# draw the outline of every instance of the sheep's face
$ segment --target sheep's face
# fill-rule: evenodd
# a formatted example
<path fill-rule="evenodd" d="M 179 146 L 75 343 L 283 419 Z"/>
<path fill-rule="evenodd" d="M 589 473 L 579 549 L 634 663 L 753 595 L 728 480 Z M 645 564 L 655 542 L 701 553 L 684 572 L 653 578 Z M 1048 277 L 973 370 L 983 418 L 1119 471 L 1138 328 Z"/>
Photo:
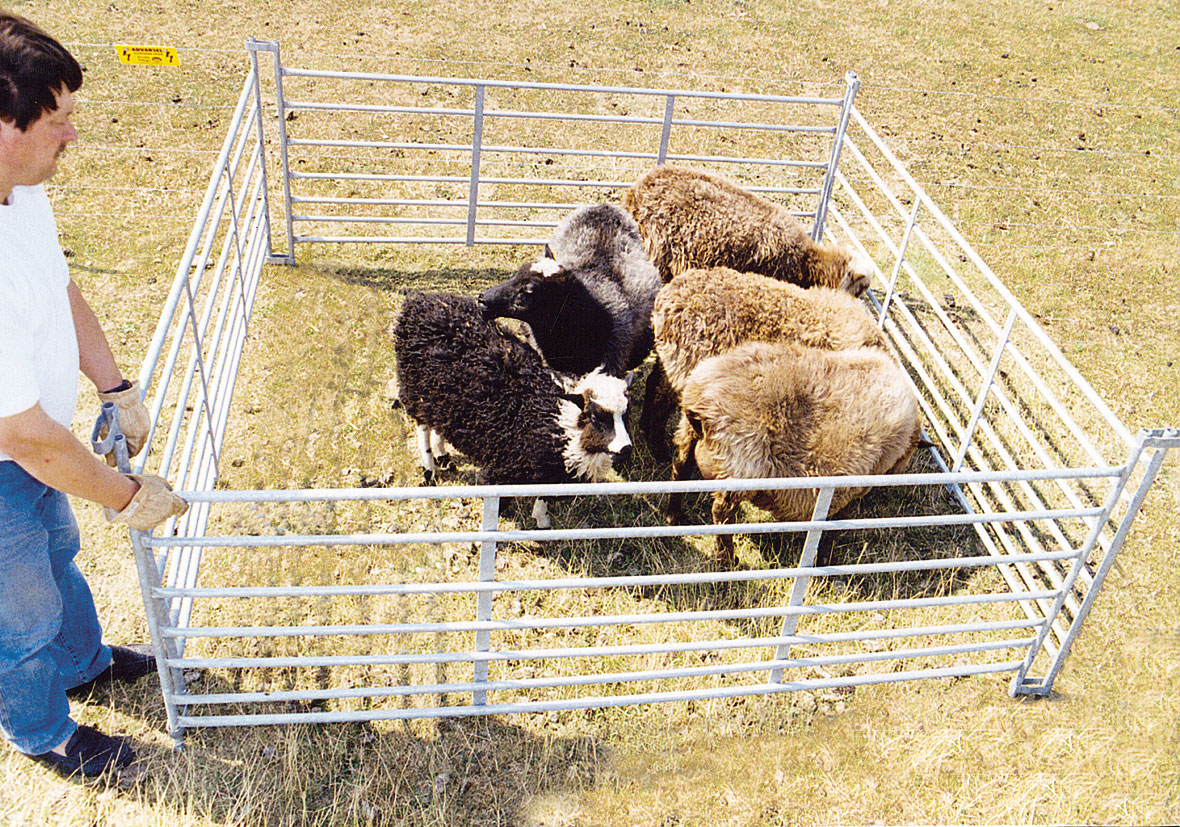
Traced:
<path fill-rule="evenodd" d="M 857 297 L 861 296 L 871 285 L 875 269 L 874 261 L 866 255 L 847 246 L 838 249 L 844 256 L 843 275 L 837 287 Z"/>
<path fill-rule="evenodd" d="M 506 316 L 530 323 L 538 308 L 545 306 L 547 297 L 568 289 L 567 285 L 573 277 L 551 258 L 544 258 L 522 265 L 510 279 L 484 290 L 478 299 L 482 317 L 487 320 Z"/>
<path fill-rule="evenodd" d="M 577 380 L 570 380 L 572 385 L 562 397 L 559 421 L 566 438 L 564 457 L 567 471 L 579 478 L 595 481 L 602 480 L 613 466 L 625 464 L 632 452 L 632 443 L 625 425 L 628 402 L 626 392 L 629 381 L 620 378 L 606 375 L 597 370 Z"/>

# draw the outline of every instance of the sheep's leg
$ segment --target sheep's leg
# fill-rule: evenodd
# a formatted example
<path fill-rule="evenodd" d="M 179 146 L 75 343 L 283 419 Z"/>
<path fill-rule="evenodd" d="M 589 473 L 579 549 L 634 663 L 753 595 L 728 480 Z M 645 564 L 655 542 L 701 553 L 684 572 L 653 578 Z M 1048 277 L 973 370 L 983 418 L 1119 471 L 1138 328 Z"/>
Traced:
<path fill-rule="evenodd" d="M 699 472 L 695 456 L 697 438 L 686 417 L 682 415 L 675 436 L 676 451 L 673 460 L 673 480 L 678 481 L 692 477 Z M 683 492 L 671 492 L 669 496 L 666 509 L 666 520 L 668 524 L 678 524 L 683 518 Z"/>
<path fill-rule="evenodd" d="M 735 522 L 739 506 L 742 499 L 740 492 L 716 492 L 713 499 L 712 514 L 714 524 L 719 525 L 731 524 Z M 719 534 L 716 538 L 716 560 L 718 564 L 731 568 L 736 566 L 738 562 L 734 550 L 733 534 Z"/>
<path fill-rule="evenodd" d="M 647 379 L 639 422 L 639 428 L 653 456 L 659 461 L 668 461 L 671 457 L 666 435 L 667 423 L 672 411 L 678 403 L 677 395 L 669 383 L 660 361 L 656 359 Z"/>
<path fill-rule="evenodd" d="M 450 468 L 452 465 L 452 458 L 450 454 L 450 446 L 442 436 L 435 431 L 430 430 L 430 443 L 431 453 L 438 469 L 443 470 Z"/>
<path fill-rule="evenodd" d="M 539 529 L 549 529 L 551 526 L 551 521 L 548 514 L 547 503 L 543 498 L 537 497 L 534 504 L 532 515 Z"/>
<path fill-rule="evenodd" d="M 420 461 L 423 471 L 423 482 L 427 485 L 431 485 L 437 471 L 432 450 L 432 444 L 433 430 L 419 424 L 416 429 Z"/>

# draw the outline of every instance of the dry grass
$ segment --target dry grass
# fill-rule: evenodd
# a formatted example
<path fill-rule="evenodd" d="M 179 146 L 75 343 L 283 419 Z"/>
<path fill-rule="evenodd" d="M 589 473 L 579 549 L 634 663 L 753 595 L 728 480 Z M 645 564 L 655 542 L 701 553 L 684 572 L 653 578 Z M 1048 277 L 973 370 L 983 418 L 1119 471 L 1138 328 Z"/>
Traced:
<path fill-rule="evenodd" d="M 51 0 L 15 6 L 75 46 L 88 68 L 79 121 L 85 139 L 66 156 L 54 196 L 74 275 L 95 304 L 126 367 L 141 359 L 242 76 L 245 36 L 281 38 L 285 50 L 344 67 L 533 77 L 780 89 L 835 83 L 852 67 L 865 83 L 858 105 L 1066 353 L 1132 428 L 1180 423 L 1180 334 L 1175 293 L 1180 155 L 1175 64 L 1180 24 L 1161 4 L 831 2 L 809 8 L 744 0 L 657 0 L 586 7 L 545 3 L 491 13 L 465 3 L 303 4 L 295 10 L 220 2 L 155 4 Z M 1011 701 L 1001 679 L 970 679 L 727 701 L 481 720 L 201 731 L 173 753 L 151 679 L 74 706 L 77 719 L 132 736 L 143 747 L 142 776 L 118 788 L 66 785 L 0 746 L 0 824 L 250 825 L 255 824 L 755 825 L 789 823 L 1170 823 L 1180 818 L 1180 582 L 1170 561 L 1180 538 L 1173 516 L 1180 498 L 1172 463 L 1136 525 L 1121 560 L 1048 701 Z M 403 286 L 474 288 L 511 268 L 502 253 L 443 250 L 408 254 L 390 250 L 362 268 L 333 260 L 275 273 L 261 300 L 249 370 L 236 402 L 246 414 L 234 419 L 227 483 L 247 487 L 352 485 L 366 475 L 394 484 L 417 479 L 401 420 L 383 407 L 392 354 L 382 341 Z M 84 503 L 78 507 L 88 546 L 83 558 L 111 641 L 145 638 L 126 539 Z M 615 573 L 648 569 L 665 550 L 653 546 L 594 560 L 574 546 L 556 551 L 518 550 L 518 564 Z M 176 45 L 185 64 L 178 70 L 119 67 L 109 45 L 118 41 Z M 315 526 L 373 520 L 372 513 L 263 514 Z M 792 558 L 795 548 L 744 539 L 738 551 L 748 562 Z M 301 564 L 309 578 L 357 564 L 309 551 Z M 858 559 L 864 539 L 824 551 L 842 560 Z M 887 586 L 937 591 L 948 584 L 918 583 Z"/>

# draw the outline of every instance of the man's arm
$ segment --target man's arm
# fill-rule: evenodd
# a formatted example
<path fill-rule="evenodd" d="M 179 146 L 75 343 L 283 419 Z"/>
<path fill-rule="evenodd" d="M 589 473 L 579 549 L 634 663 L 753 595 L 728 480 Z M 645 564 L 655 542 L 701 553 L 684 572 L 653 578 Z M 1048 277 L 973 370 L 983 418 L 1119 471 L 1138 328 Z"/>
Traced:
<path fill-rule="evenodd" d="M 0 449 L 37 480 L 54 489 L 90 500 L 119 511 L 126 507 L 140 486 L 136 481 L 109 468 L 66 428 L 49 417 L 38 403 L 24 412 L 0 418 Z"/>
<path fill-rule="evenodd" d="M 94 384 L 99 393 L 110 390 L 122 385 L 123 377 L 117 366 L 105 334 L 96 316 L 74 281 L 70 279 L 68 292 L 78 343 L 80 369 Z"/>

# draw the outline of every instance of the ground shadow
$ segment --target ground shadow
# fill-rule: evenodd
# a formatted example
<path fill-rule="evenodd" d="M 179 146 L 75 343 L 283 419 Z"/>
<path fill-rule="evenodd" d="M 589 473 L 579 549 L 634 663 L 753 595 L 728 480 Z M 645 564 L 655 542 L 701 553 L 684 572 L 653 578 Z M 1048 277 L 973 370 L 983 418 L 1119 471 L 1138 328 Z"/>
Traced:
<path fill-rule="evenodd" d="M 152 807 L 200 813 L 212 823 L 290 827 L 297 824 L 385 824 L 512 825 L 524 823 L 529 803 L 537 797 L 571 795 L 596 784 L 608 758 L 602 741 L 586 735 L 562 735 L 538 726 L 529 731 L 508 716 L 480 716 L 455 719 L 192 728 L 185 735 L 183 750 L 137 744 L 136 770 L 115 789 Z M 115 688 L 113 699 L 100 690 L 89 701 L 133 707 L 150 728 L 166 730 L 166 719 L 155 680 L 144 679 L 133 688 Z M 238 690 L 222 673 L 206 672 L 188 687 L 196 695 Z M 262 711 L 255 707 L 211 706 L 218 714 Z M 309 711 L 309 707 L 274 703 L 272 711 Z"/>

